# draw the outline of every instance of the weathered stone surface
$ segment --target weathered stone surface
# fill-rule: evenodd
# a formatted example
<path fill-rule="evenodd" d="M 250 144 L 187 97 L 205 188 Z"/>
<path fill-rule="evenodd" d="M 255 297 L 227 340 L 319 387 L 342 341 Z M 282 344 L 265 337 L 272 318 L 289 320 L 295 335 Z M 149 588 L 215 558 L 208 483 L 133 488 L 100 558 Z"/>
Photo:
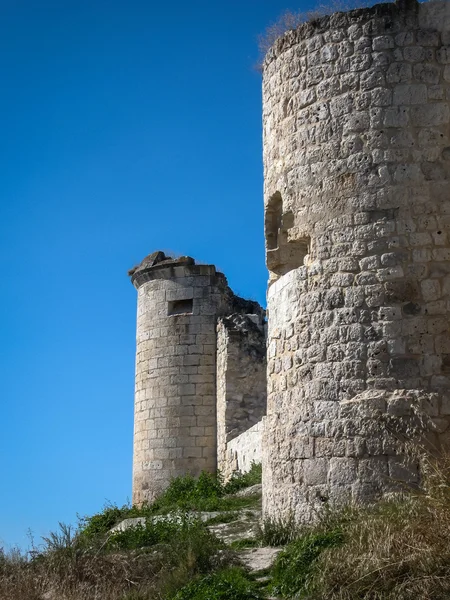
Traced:
<path fill-rule="evenodd" d="M 150 517 L 138 517 L 125 519 L 110 529 L 109 533 L 113 533 L 126 531 L 128 529 L 138 527 L 144 527 L 148 519 L 149 520 L 154 523 L 163 521 L 181 523 L 186 518 L 190 518 L 193 520 L 198 520 L 205 522 L 216 517 L 222 513 L 215 511 L 192 511 L 186 514 L 181 515 L 177 513 L 170 513 L 166 515 L 157 515 Z M 254 511 L 256 515 L 255 518 L 260 518 L 260 511 Z M 246 511 L 251 515 L 253 511 Z"/>
<path fill-rule="evenodd" d="M 278 555 L 283 549 L 274 547 L 264 547 L 260 548 L 254 548 L 240 551 L 239 556 L 240 559 L 245 565 L 249 569 L 250 573 L 256 573 L 270 568 L 273 564 Z"/>
<path fill-rule="evenodd" d="M 223 540 L 227 545 L 237 541 L 246 539 L 255 539 L 259 531 L 259 526 L 261 518 L 261 510 L 242 510 L 237 513 L 235 519 L 230 522 L 207 525 L 209 530 Z"/>
<path fill-rule="evenodd" d="M 262 484 L 256 484 L 246 488 L 240 490 L 234 494 L 237 497 L 246 497 L 251 496 L 258 495 L 262 494 Z"/>
<path fill-rule="evenodd" d="M 424 3 L 398 2 L 349 13 L 338 19 L 319 19 L 281 37 L 269 51 L 263 69 L 263 98 L 266 254 L 270 277 L 268 296 L 268 395 L 263 444 L 263 507 L 266 516 L 278 518 L 292 514 L 299 520 L 310 521 L 326 503 L 372 501 L 402 484 L 417 485 L 417 465 L 405 461 L 405 439 L 418 437 L 436 447 L 450 439 L 447 395 L 450 385 L 450 240 L 449 132 L 450 116 L 450 76 L 449 72 L 450 10 L 447 2 Z"/>
<path fill-rule="evenodd" d="M 261 420 L 266 411 L 267 386 L 266 377 L 266 327 L 261 315 L 247 315 L 237 314 L 219 319 L 217 330 L 217 446 L 218 468 L 227 480 L 234 471 L 249 472 L 252 462 L 261 463 Z"/>

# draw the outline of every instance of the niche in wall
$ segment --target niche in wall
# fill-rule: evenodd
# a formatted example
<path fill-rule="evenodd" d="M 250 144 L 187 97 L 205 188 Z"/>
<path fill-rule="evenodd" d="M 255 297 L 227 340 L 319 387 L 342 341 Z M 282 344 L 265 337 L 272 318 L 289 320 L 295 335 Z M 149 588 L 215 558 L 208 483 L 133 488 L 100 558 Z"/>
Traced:
<path fill-rule="evenodd" d="M 189 314 L 193 314 L 193 299 L 184 299 L 182 300 L 168 301 L 168 316 L 176 315 Z"/>
<path fill-rule="evenodd" d="M 265 217 L 265 227 L 267 267 L 273 273 L 277 275 L 283 275 L 294 269 L 303 265 L 305 257 L 310 252 L 310 236 L 304 236 L 294 239 L 288 235 L 288 231 L 294 227 L 294 214 L 289 210 L 283 212 L 283 203 L 281 194 L 278 190 L 269 200 L 266 210 Z"/>

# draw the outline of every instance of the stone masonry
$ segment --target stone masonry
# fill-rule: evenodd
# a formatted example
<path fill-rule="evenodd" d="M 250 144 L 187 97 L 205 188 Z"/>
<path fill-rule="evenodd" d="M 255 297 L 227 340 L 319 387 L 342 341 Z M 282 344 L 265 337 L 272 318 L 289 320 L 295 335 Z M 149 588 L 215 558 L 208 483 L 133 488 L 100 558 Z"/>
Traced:
<path fill-rule="evenodd" d="M 219 317 L 251 314 L 261 324 L 264 312 L 256 302 L 247 301 L 235 296 L 227 284 L 226 278 L 212 265 L 197 265 L 192 258 L 184 257 L 177 259 L 167 257 L 161 252 L 155 252 L 144 259 L 140 265 L 129 272 L 133 284 L 138 291 L 134 446 L 133 471 L 133 503 L 138 505 L 151 500 L 168 485 L 173 477 L 190 473 L 197 476 L 202 470 L 215 471 L 217 466 L 216 354 L 216 328 Z M 265 404 L 265 395 L 260 401 Z"/>
<path fill-rule="evenodd" d="M 217 444 L 218 468 L 227 479 L 235 470 L 246 471 L 251 464 L 251 456 L 257 456 L 256 462 L 261 462 L 260 453 L 261 437 L 259 428 L 252 428 L 260 422 L 266 411 L 267 384 L 266 379 L 266 338 L 264 312 L 256 315 L 247 315 L 237 314 L 219 319 L 217 330 Z M 252 431 L 247 436 L 241 437 L 246 431 Z"/>
<path fill-rule="evenodd" d="M 268 53 L 263 68 L 266 256 L 270 275 L 268 295 L 268 394 L 263 447 L 263 504 L 265 515 L 277 518 L 293 515 L 300 521 L 309 521 L 327 503 L 371 501 L 406 484 L 418 483 L 418 462 L 405 452 L 405 444 L 415 439 L 437 448 L 448 442 L 450 411 L 450 2 L 420 3 L 411 1 L 376 6 L 320 18 L 282 36 Z"/>

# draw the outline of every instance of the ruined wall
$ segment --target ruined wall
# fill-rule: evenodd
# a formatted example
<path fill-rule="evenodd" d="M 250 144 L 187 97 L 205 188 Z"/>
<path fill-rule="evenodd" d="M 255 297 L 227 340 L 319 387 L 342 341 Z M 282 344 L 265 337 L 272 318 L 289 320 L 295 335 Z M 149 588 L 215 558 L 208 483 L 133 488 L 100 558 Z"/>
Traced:
<path fill-rule="evenodd" d="M 227 479 L 236 470 L 240 470 L 238 454 L 241 458 L 240 463 L 246 471 L 248 460 L 243 457 L 252 454 L 257 462 L 261 462 L 259 432 L 242 438 L 239 452 L 235 449 L 230 452 L 230 442 L 259 422 L 266 411 L 267 386 L 266 381 L 266 345 L 265 326 L 262 310 L 259 314 L 251 315 L 236 314 L 219 319 L 217 330 L 217 441 L 218 467 Z"/>
<path fill-rule="evenodd" d="M 251 468 L 253 463 L 260 464 L 262 461 L 262 441 L 263 423 L 263 419 L 250 428 L 236 437 L 229 441 L 226 447 L 226 461 L 224 471 L 227 476 L 235 472 L 247 473 Z"/>
<path fill-rule="evenodd" d="M 404 454 L 403 440 L 423 426 L 434 431 L 428 436 L 435 446 L 447 440 L 450 414 L 448 395 L 450 384 L 450 187 L 450 8 L 448 3 L 406 3 L 377 6 L 322 18 L 284 35 L 269 52 L 263 68 L 266 260 L 271 274 L 268 296 L 268 409 L 263 447 L 264 512 L 277 518 L 293 513 L 298 520 L 310 520 L 325 503 L 371 500 L 396 487 L 395 480 L 417 482 L 417 467 Z"/>
<path fill-rule="evenodd" d="M 161 252 L 155 252 L 144 259 L 140 265 L 130 271 L 132 282 L 138 291 L 133 478 L 133 505 L 150 501 L 169 485 L 171 478 L 189 473 L 196 476 L 203 470 L 214 472 L 217 466 L 216 387 L 216 326 L 218 317 L 235 312 L 256 313 L 262 310 L 257 303 L 243 300 L 232 293 L 223 274 L 219 273 L 213 265 L 197 265 L 192 258 L 184 257 L 178 259 L 168 258 Z"/>

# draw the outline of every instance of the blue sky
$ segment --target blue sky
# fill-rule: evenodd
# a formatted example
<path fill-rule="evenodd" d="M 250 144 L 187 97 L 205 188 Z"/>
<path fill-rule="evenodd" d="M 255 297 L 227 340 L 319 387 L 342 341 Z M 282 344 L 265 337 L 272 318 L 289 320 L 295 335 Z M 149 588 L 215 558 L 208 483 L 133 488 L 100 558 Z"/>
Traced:
<path fill-rule="evenodd" d="M 256 36 L 285 9 L 304 9 L 308 6 L 276 0 L 200 0 L 157 3 L 150 0 L 88 0 L 42 1 L 0 0 L 1 137 L 0 142 L 0 262 L 3 283 L 0 296 L 1 334 L 0 386 L 1 402 L 0 429 L 0 539 L 5 544 L 27 546 L 26 531 L 30 527 L 37 538 L 57 526 L 58 521 L 74 522 L 77 514 L 93 514 L 107 501 L 123 504 L 131 494 L 132 439 L 136 294 L 127 277 L 127 270 L 155 249 L 172 250 L 218 266 L 226 274 L 235 292 L 264 302 L 267 275 L 264 264 L 261 137 L 261 77 L 253 68 L 258 56 Z"/>

